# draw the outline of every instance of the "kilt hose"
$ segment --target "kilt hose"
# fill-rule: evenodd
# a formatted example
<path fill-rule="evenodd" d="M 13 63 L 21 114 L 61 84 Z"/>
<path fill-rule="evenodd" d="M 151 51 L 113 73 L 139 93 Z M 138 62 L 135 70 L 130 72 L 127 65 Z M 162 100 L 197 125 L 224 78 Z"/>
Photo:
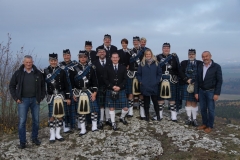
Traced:
<path fill-rule="evenodd" d="M 75 120 L 76 114 L 76 113 L 74 101 L 75 100 L 71 99 L 71 104 L 69 105 L 68 106 L 66 102 L 64 102 L 65 116 L 64 118 L 65 124 L 66 127 L 75 128 L 76 118 Z"/>
<path fill-rule="evenodd" d="M 112 92 L 111 90 L 107 90 L 106 93 L 106 100 L 105 107 L 114 108 L 117 110 L 118 109 L 122 109 L 126 107 L 129 108 L 128 103 L 128 101 L 126 95 L 126 91 L 124 90 L 120 90 L 119 93 L 119 98 L 116 100 L 112 100 L 111 97 L 111 92 Z"/>
<path fill-rule="evenodd" d="M 160 97 L 161 85 L 161 83 L 159 83 L 158 88 L 158 101 L 164 100 L 175 101 L 176 101 L 177 97 L 177 93 L 178 95 L 177 90 L 178 92 L 177 88 L 178 86 L 177 85 L 179 84 L 174 84 L 170 82 L 171 97 L 172 98 L 165 98 L 165 99 Z"/>
<path fill-rule="evenodd" d="M 98 88 L 97 97 L 97 102 L 99 107 L 103 107 L 102 106 L 104 107 L 105 106 L 106 96 L 106 91 L 105 87 L 102 86 Z"/>
<path fill-rule="evenodd" d="M 133 83 L 133 78 L 129 78 L 128 76 L 126 83 L 126 92 L 125 90 L 126 94 L 132 94 L 133 93 L 132 89 Z"/>
<path fill-rule="evenodd" d="M 194 93 L 188 93 L 187 90 L 188 84 L 183 84 L 185 85 L 181 85 L 181 99 L 184 100 L 193 102 L 197 102 L 197 100 L 195 98 Z"/>

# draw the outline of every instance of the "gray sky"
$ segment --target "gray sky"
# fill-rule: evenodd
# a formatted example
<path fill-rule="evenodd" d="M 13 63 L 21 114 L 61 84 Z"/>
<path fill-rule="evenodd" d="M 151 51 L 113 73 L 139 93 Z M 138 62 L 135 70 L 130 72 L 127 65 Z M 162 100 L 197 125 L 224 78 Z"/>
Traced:
<path fill-rule="evenodd" d="M 47 59 L 49 53 L 55 52 L 59 54 L 59 60 L 62 60 L 62 50 L 69 48 L 72 54 L 72 59 L 76 59 L 78 51 L 84 49 L 84 44 L 86 40 L 92 41 L 94 50 L 103 43 L 103 38 L 104 34 L 110 34 L 112 37 L 112 44 L 121 49 L 120 40 L 126 37 L 129 41 L 129 48 L 132 48 L 132 36 L 147 37 L 147 47 L 151 48 L 155 54 L 161 53 L 161 47 L 164 42 L 169 42 L 171 45 L 171 52 L 176 52 L 181 60 L 187 59 L 187 52 L 189 48 L 193 48 L 197 50 L 197 58 L 201 60 L 201 53 L 207 49 L 211 52 L 215 61 L 221 63 L 228 61 L 240 61 L 239 47 L 240 37 L 240 0 L 154 0 L 149 1 L 143 0 L 123 0 L 119 1 L 113 0 L 90 0 L 86 1 L 74 0 L 43 0 L 39 1 L 27 0 L 16 1 L 12 0 L 0 0 L 0 42 L 7 42 L 7 33 L 10 33 L 12 38 L 12 50 L 15 54 L 23 44 L 27 51 L 34 50 L 33 53 L 38 55 L 41 59 L 40 63 L 44 65 L 48 65 Z"/>

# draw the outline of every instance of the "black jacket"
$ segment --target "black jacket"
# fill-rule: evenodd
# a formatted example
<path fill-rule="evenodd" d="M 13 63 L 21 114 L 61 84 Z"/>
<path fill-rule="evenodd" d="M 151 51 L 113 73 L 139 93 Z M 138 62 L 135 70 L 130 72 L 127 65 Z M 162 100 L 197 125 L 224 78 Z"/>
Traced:
<path fill-rule="evenodd" d="M 10 81 L 9 87 L 12 98 L 16 101 L 19 99 L 20 100 L 22 100 L 21 94 L 22 92 L 22 88 L 24 76 L 24 65 L 21 65 L 19 69 L 14 73 Z M 37 83 L 36 84 L 36 98 L 38 103 L 39 103 L 44 99 L 45 95 L 45 84 L 43 76 L 41 72 L 37 69 L 35 65 L 33 65 L 34 75 Z"/>
<path fill-rule="evenodd" d="M 90 60 L 92 64 L 96 59 L 98 59 L 97 52 L 93 50 L 92 50 L 89 52 L 88 53 L 85 49 L 85 51 L 88 57 L 88 63 Z"/>
<path fill-rule="evenodd" d="M 100 46 L 99 45 L 96 49 L 96 51 L 97 53 L 99 48 L 103 48 L 105 49 L 106 53 L 106 57 L 107 59 L 111 59 L 111 57 L 112 53 L 117 52 L 117 47 L 113 45 L 111 45 L 110 50 L 109 52 L 106 48 L 104 48 L 104 44 Z"/>
<path fill-rule="evenodd" d="M 62 93 L 65 98 L 66 99 L 70 99 L 70 94 L 69 85 L 67 81 L 67 77 L 66 72 L 62 69 L 60 69 L 60 72 L 56 75 L 55 79 L 54 77 L 55 83 L 47 82 L 46 81 L 47 87 L 47 94 L 50 95 L 54 94 L 54 93 L 55 88 L 58 92 L 64 92 Z M 44 72 L 43 75 L 44 78 L 45 80 L 48 75 L 48 74 L 52 74 L 53 72 L 53 68 L 50 66 L 49 66 L 42 71 Z M 61 68 L 58 66 L 55 69 Z"/>
<path fill-rule="evenodd" d="M 189 77 L 185 74 L 188 63 L 189 60 L 185 60 L 181 62 L 181 64 L 179 72 L 180 80 L 180 84 L 188 84 L 187 81 L 191 78 Z M 197 69 L 199 65 L 202 65 L 202 61 L 196 60 L 196 61 Z M 196 81 L 196 76 L 195 79 Z"/>
<path fill-rule="evenodd" d="M 79 71 L 83 71 L 88 65 L 89 64 L 83 65 L 79 63 L 79 64 L 73 67 L 73 70 L 69 70 L 69 75 L 71 84 L 73 89 L 75 88 L 78 89 L 82 89 L 84 86 L 84 81 L 83 79 L 77 80 L 75 80 L 75 76 L 77 75 Z M 98 84 L 96 74 L 96 70 L 94 64 L 90 69 L 88 73 L 86 74 L 86 78 L 87 78 L 89 82 L 87 83 L 85 87 L 91 91 L 92 92 L 97 92 L 98 88 Z"/>
<path fill-rule="evenodd" d="M 205 76 L 204 81 L 203 78 L 203 62 L 201 66 L 200 64 L 198 68 L 197 76 L 195 84 L 195 90 L 194 88 L 195 94 L 197 94 L 199 93 L 199 88 L 203 89 L 204 90 L 214 89 L 214 94 L 216 95 L 220 95 L 221 91 L 221 87 L 223 82 L 222 76 L 222 72 L 221 67 L 220 65 L 216 63 L 212 60 L 212 64 L 211 65 L 208 69 Z"/>
<path fill-rule="evenodd" d="M 113 65 L 112 65 L 105 67 L 104 77 L 104 81 L 106 85 L 109 90 L 113 90 L 112 88 L 113 86 L 117 86 L 120 87 L 120 91 L 121 90 L 125 89 L 125 87 L 127 79 L 127 71 L 125 66 L 118 64 L 118 69 L 117 74 L 115 71 Z"/>
<path fill-rule="evenodd" d="M 101 86 L 105 86 L 104 79 L 105 66 L 106 67 L 112 65 L 112 61 L 108 59 L 106 59 L 106 63 L 104 67 L 102 65 L 99 60 L 98 58 L 97 60 L 92 63 L 96 66 L 96 73 L 98 81 L 98 85 Z"/>
<path fill-rule="evenodd" d="M 129 64 L 129 61 L 131 56 L 130 53 L 123 51 L 123 49 L 121 49 L 116 52 L 118 53 L 120 58 L 119 63 L 120 64 L 125 66 L 126 68 Z"/>
<path fill-rule="evenodd" d="M 140 53 L 138 52 L 143 52 L 145 51 L 141 49 L 143 48 L 139 47 L 139 49 L 134 48 L 131 50 L 131 54 L 129 60 L 129 70 L 132 71 L 137 71 L 138 69 L 138 63 L 136 61 L 131 63 L 130 62 L 131 57 L 136 54 L 137 55 Z M 142 54 L 139 58 L 140 62 L 141 62 L 144 56 L 144 53 L 142 53 Z"/>

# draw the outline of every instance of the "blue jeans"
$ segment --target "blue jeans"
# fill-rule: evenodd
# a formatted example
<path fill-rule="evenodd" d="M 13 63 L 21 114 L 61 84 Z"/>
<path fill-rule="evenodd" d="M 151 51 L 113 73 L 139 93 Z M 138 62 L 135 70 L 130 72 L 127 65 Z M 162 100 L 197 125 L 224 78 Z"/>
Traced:
<path fill-rule="evenodd" d="M 201 110 L 202 120 L 203 125 L 206 125 L 208 127 L 213 128 L 215 113 L 215 103 L 213 99 L 214 94 L 214 90 L 208 91 L 210 90 L 206 91 L 205 91 L 201 89 L 199 91 L 199 101 Z"/>
<path fill-rule="evenodd" d="M 34 98 L 22 98 L 22 103 L 18 104 L 18 108 L 19 124 L 18 128 L 20 143 L 26 143 L 26 127 L 27 115 L 29 108 L 31 109 L 32 121 L 32 134 L 31 138 L 34 139 L 35 139 L 38 137 L 39 123 L 39 114 L 40 104 L 36 101 L 36 97 L 32 97 Z"/>

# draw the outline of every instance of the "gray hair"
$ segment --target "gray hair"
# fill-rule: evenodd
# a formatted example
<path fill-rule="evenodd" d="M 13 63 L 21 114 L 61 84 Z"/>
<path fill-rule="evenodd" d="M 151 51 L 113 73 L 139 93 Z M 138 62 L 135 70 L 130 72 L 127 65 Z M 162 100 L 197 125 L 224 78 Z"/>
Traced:
<path fill-rule="evenodd" d="M 139 40 L 142 41 L 142 40 L 146 42 L 147 42 L 146 38 L 143 37 Z"/>
<path fill-rule="evenodd" d="M 211 51 L 205 51 L 201 54 L 206 53 L 207 53 L 211 56 L 212 56 L 210 52 Z"/>

